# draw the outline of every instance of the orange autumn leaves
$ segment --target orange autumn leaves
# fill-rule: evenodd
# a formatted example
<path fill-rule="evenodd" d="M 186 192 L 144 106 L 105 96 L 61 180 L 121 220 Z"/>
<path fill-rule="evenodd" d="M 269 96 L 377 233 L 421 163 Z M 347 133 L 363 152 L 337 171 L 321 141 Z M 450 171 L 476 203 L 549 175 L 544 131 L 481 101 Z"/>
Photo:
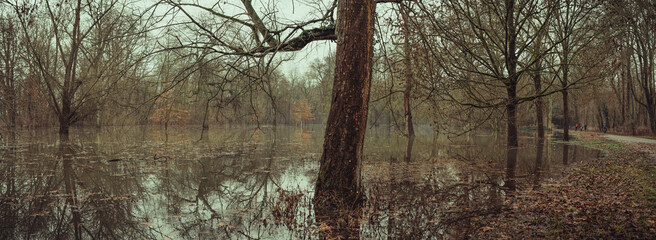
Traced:
<path fill-rule="evenodd" d="M 307 99 L 303 98 L 301 99 L 296 101 L 292 104 L 291 111 L 294 119 L 302 125 L 304 121 L 308 121 L 315 120 L 315 118 L 312 112 L 312 107 L 309 103 Z"/>
<path fill-rule="evenodd" d="M 187 110 L 177 108 L 169 101 L 168 94 L 163 94 L 162 97 L 157 99 L 155 103 L 157 107 L 149 118 L 152 123 L 161 124 L 186 124 L 189 117 L 189 111 Z"/>

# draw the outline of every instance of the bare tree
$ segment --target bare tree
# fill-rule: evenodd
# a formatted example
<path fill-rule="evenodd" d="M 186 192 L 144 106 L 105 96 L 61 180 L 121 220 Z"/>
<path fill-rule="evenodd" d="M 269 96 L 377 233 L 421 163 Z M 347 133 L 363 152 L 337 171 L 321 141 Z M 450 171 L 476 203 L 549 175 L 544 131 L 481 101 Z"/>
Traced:
<path fill-rule="evenodd" d="M 116 0 L 105 2 L 93 2 L 71 1 L 55 3 L 45 0 L 36 5 L 16 2 L 11 4 L 19 18 L 30 62 L 38 70 L 43 87 L 49 103 L 59 120 L 59 132 L 61 136 L 67 138 L 70 126 L 76 122 L 95 112 L 96 108 L 110 89 L 118 86 L 118 81 L 143 58 L 133 56 L 139 53 L 139 47 L 133 39 L 140 37 L 142 32 L 139 12 L 131 8 L 129 3 Z"/>
<path fill-rule="evenodd" d="M 404 98 L 404 107 L 406 127 L 406 134 L 409 139 L 414 138 L 415 134 L 413 123 L 411 105 L 410 99 L 413 88 L 414 74 L 414 70 L 412 62 L 413 47 L 411 41 L 410 29 L 411 25 L 408 7 L 404 4 L 399 4 L 399 11 L 402 17 L 403 32 L 404 44 L 403 42 L 404 56 L 403 60 L 404 64 L 405 79 Z M 411 151 L 412 144 L 408 144 L 410 151 Z"/>
<path fill-rule="evenodd" d="M 569 141 L 569 112 L 568 91 L 571 86 L 580 84 L 589 79 L 583 74 L 579 74 L 579 78 L 571 78 L 571 66 L 579 67 L 582 73 L 585 71 L 585 66 L 580 64 L 580 55 L 589 48 L 594 39 L 598 36 L 597 30 L 594 26 L 593 18 L 597 16 L 596 11 L 599 10 L 600 2 L 593 0 L 568 0 L 564 1 L 560 1 L 555 16 L 555 20 L 552 25 L 555 41 L 559 42 L 557 51 L 558 59 L 558 78 L 560 83 L 563 105 L 563 128 L 564 132 L 563 139 Z"/>
<path fill-rule="evenodd" d="M 535 69 L 532 75 L 534 87 L 535 95 L 539 96 L 535 100 L 536 117 L 537 123 L 538 139 L 545 139 L 544 118 L 544 99 L 540 94 L 543 92 L 542 85 L 544 70 L 542 69 L 543 65 L 543 56 L 541 56 L 543 50 L 544 40 L 546 39 L 545 35 L 547 32 L 547 27 L 541 29 L 537 29 L 542 31 L 534 33 L 538 35 L 533 45 L 533 50 L 532 54 L 537 58 L 535 62 Z"/>
<path fill-rule="evenodd" d="M 523 102 L 530 101 L 554 92 L 548 88 L 553 81 L 546 81 L 547 85 L 538 92 L 532 92 L 526 95 L 518 95 L 526 85 L 524 75 L 535 70 L 537 62 L 553 50 L 555 43 L 543 47 L 540 52 L 533 51 L 539 34 L 529 34 L 544 31 L 555 11 L 554 1 L 529 0 L 494 2 L 482 2 L 463 0 L 450 0 L 439 3 L 429 4 L 421 0 L 419 6 L 423 14 L 421 20 L 427 25 L 430 32 L 435 34 L 433 42 L 438 43 L 430 51 L 434 58 L 441 59 L 440 64 L 453 89 L 445 93 L 448 98 L 459 104 L 476 108 L 488 108 L 505 107 L 507 122 L 507 140 L 509 148 L 518 147 L 517 132 L 517 106 Z"/>
<path fill-rule="evenodd" d="M 5 113 L 3 119 L 8 127 L 14 129 L 17 125 L 17 117 L 18 111 L 17 100 L 18 102 L 17 96 L 19 84 L 19 74 L 21 71 L 19 64 L 20 58 L 20 51 L 18 31 L 15 20 L 10 19 L 14 17 L 13 14 L 7 13 L 4 15 L 0 16 L 0 88 L 2 92 L 2 97 L 0 97 L 0 106 L 4 109 Z"/>
<path fill-rule="evenodd" d="M 656 5 L 651 1 L 642 0 L 638 1 L 608 1 L 609 13 L 617 16 L 617 23 L 621 25 L 623 35 L 622 38 L 625 51 L 623 65 L 624 78 L 626 78 L 627 90 L 632 99 L 645 109 L 647 114 L 649 126 L 652 134 L 656 134 L 656 35 Z"/>
<path fill-rule="evenodd" d="M 362 199 L 361 180 L 361 168 L 372 74 L 375 3 L 373 0 L 367 1 L 350 0 L 338 2 L 337 13 L 337 47 L 335 77 L 333 85 L 332 101 L 325 135 L 324 150 L 322 155 L 314 202 L 319 208 L 331 206 L 341 201 L 345 204 L 354 204 Z"/>
<path fill-rule="evenodd" d="M 357 0 L 334 1 L 330 4 L 324 5 L 319 4 L 319 12 L 314 19 L 302 22 L 284 24 L 275 19 L 275 14 L 259 14 L 250 0 L 241 0 L 241 4 L 236 13 L 229 13 L 221 1 L 208 6 L 195 2 L 165 1 L 172 6 L 172 10 L 184 14 L 196 31 L 207 37 L 205 41 L 182 41 L 189 38 L 184 34 L 176 37 L 180 40 L 179 48 L 205 48 L 214 53 L 226 56 L 236 55 L 262 57 L 269 53 L 300 50 L 311 42 L 319 40 L 337 40 L 336 68 L 332 91 L 332 101 L 325 134 L 324 149 L 321 159 L 321 165 L 316 187 L 315 198 L 317 209 L 326 209 L 343 202 L 355 207 L 362 197 L 360 180 L 362 155 L 366 126 L 370 87 L 372 77 L 374 20 L 374 16 L 376 1 L 372 0 L 361 1 Z M 206 24 L 196 18 L 190 9 L 199 9 L 216 18 L 215 24 Z M 334 23 L 333 12 L 337 9 L 337 24 Z M 263 6 L 264 9 L 273 9 L 275 6 Z M 379 1 L 383 2 L 399 2 L 397 1 Z"/>

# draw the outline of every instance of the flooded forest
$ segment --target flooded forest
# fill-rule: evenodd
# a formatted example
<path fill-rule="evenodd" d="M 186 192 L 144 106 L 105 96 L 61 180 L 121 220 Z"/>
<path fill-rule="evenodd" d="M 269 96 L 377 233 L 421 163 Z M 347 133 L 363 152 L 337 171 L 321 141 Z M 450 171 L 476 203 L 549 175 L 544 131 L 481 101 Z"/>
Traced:
<path fill-rule="evenodd" d="M 656 239 L 656 0 L 341 0 L 0 0 L 0 239 L 530 239 Z"/>

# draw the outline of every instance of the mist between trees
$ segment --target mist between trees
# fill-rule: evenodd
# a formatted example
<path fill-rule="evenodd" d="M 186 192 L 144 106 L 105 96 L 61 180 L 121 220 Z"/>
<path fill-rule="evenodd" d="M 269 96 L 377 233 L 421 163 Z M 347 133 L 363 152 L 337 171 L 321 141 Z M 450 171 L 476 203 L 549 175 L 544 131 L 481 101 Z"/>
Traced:
<path fill-rule="evenodd" d="M 291 124 L 328 123 L 319 183 L 328 183 L 326 169 L 331 163 L 354 160 L 355 170 L 348 176 L 337 176 L 338 184 L 317 184 L 318 188 L 346 185 L 351 195 L 359 193 L 359 167 L 365 128 L 376 126 L 386 126 L 410 138 L 415 135 L 413 124 L 431 124 L 435 132 L 459 134 L 476 129 L 489 129 L 506 135 L 509 147 L 517 147 L 518 128 L 537 128 L 538 137 L 544 137 L 544 129 L 564 128 L 564 140 L 568 140 L 568 129 L 575 126 L 635 134 L 656 134 L 656 3 L 652 1 L 568 0 L 564 1 L 532 0 L 480 1 L 459 0 L 295 1 L 290 6 L 305 14 L 300 20 L 285 15 L 291 4 L 274 1 L 184 1 L 164 0 L 150 4 L 127 0 L 83 1 L 34 1 L 2 0 L 0 7 L 0 114 L 4 129 L 58 127 L 61 136 L 67 136 L 71 126 L 151 125 L 177 125 L 209 127 L 218 124 Z M 279 66 L 291 56 L 282 53 L 303 51 L 317 41 L 336 43 L 336 53 L 311 62 L 307 68 L 284 73 Z M 336 169 L 352 169 L 348 166 L 331 166 Z"/>

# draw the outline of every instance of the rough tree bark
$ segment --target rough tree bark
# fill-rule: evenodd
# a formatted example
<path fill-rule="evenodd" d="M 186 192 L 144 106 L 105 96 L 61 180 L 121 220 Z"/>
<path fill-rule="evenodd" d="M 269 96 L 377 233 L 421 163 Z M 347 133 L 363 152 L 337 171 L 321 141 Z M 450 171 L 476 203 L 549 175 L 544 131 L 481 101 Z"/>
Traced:
<path fill-rule="evenodd" d="M 358 207 L 362 201 L 361 180 L 361 166 L 372 74 L 374 23 L 375 4 L 374 0 L 343 0 L 338 2 L 336 31 L 337 39 L 336 66 L 333 87 L 331 106 L 327 122 L 323 151 L 314 197 L 315 209 L 320 212 L 338 207 Z"/>
<path fill-rule="evenodd" d="M 506 17 L 505 21 L 507 34 L 506 35 L 507 48 L 506 65 L 506 69 L 508 73 L 508 79 L 506 83 L 507 97 L 507 103 L 506 107 L 507 115 L 507 142 L 509 150 L 508 156 L 509 160 L 511 156 L 510 151 L 511 148 L 518 148 L 517 118 L 516 114 L 517 104 L 517 83 L 519 79 L 519 75 L 517 72 L 517 61 L 518 57 L 516 53 L 516 27 L 514 19 L 514 8 L 515 0 L 506 0 Z"/>
<path fill-rule="evenodd" d="M 517 36 L 517 31 L 515 23 L 514 12 L 515 0 L 506 0 L 506 11 L 505 20 L 507 49 L 506 64 L 506 69 L 508 73 L 508 78 L 506 83 L 507 97 L 506 109 L 507 115 L 507 147 L 506 186 L 509 191 L 515 191 L 515 168 L 517 160 L 518 142 L 517 117 L 517 107 L 518 103 L 517 98 L 517 84 L 521 73 L 517 73 L 517 63 L 518 57 L 516 52 Z"/>

